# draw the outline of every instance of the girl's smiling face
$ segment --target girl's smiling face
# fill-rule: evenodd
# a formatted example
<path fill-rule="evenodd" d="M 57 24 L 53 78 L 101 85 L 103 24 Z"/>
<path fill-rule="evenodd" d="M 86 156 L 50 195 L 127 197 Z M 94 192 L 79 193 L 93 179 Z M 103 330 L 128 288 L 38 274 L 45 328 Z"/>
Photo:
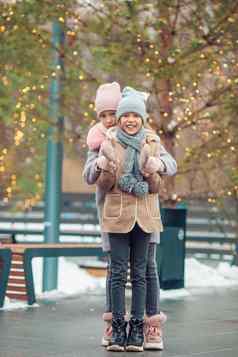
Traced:
<path fill-rule="evenodd" d="M 124 114 L 120 117 L 119 122 L 118 124 L 121 129 L 129 135 L 134 135 L 138 133 L 138 132 L 141 128 L 143 124 L 142 119 L 137 113 L 131 112 L 129 112 Z"/>

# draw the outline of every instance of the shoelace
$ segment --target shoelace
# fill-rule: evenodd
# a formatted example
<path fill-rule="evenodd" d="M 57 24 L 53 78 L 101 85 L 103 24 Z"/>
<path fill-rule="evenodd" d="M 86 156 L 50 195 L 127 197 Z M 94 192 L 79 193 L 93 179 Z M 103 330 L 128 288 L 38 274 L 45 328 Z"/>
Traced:
<path fill-rule="evenodd" d="M 137 326 L 132 326 L 131 331 L 131 332 L 136 334 L 136 336 L 143 334 L 143 326 L 139 327 L 139 330 Z"/>
<path fill-rule="evenodd" d="M 151 326 L 150 326 L 146 328 L 146 332 L 145 333 L 146 335 L 150 335 L 154 337 L 158 336 L 161 337 L 161 335 L 160 331 L 157 327 Z"/>
<path fill-rule="evenodd" d="M 123 331 L 123 326 L 116 326 L 117 332 L 120 333 Z"/>
<path fill-rule="evenodd" d="M 108 335 L 112 335 L 112 326 L 108 326 L 105 331 L 105 334 Z"/>

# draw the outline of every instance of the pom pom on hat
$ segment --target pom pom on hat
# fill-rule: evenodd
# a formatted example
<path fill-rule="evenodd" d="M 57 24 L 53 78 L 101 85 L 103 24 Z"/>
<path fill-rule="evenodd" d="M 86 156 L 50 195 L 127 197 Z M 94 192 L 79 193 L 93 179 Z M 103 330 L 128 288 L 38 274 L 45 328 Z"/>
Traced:
<path fill-rule="evenodd" d="M 118 104 L 122 98 L 121 91 L 119 83 L 115 82 L 111 82 L 113 83 L 106 83 L 99 86 L 96 93 L 95 106 L 98 118 L 103 111 L 113 110 L 111 111 L 116 111 Z"/>
<path fill-rule="evenodd" d="M 146 102 L 146 97 L 144 93 L 136 90 L 130 87 L 125 87 L 122 93 L 122 98 L 119 103 L 118 106 L 116 114 L 117 119 L 118 119 L 126 113 L 133 112 L 139 115 L 142 118 L 144 125 L 146 121 L 148 116 L 148 115 L 146 111 L 145 100 Z"/>

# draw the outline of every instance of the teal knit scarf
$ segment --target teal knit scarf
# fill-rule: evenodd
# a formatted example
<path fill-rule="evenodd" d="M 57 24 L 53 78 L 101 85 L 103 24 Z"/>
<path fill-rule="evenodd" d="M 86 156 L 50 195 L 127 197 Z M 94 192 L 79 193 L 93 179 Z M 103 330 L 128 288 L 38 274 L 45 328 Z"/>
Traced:
<path fill-rule="evenodd" d="M 121 190 L 128 193 L 134 194 L 135 196 L 142 197 L 147 194 L 149 190 L 148 183 L 144 179 L 139 169 L 139 161 L 138 163 L 140 153 L 142 140 L 146 137 L 145 129 L 141 128 L 139 132 L 135 135 L 129 135 L 119 128 L 118 127 L 116 135 L 119 142 L 126 148 L 125 159 L 123 167 L 123 175 L 119 178 L 118 185 Z"/>

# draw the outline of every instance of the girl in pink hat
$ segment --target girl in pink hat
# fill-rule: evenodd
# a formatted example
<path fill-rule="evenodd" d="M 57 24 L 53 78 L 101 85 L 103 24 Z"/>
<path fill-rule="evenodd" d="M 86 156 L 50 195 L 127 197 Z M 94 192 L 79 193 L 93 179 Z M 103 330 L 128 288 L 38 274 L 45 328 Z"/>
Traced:
<path fill-rule="evenodd" d="M 111 82 L 113 83 L 108 83 L 100 85 L 96 93 L 95 105 L 97 116 L 100 122 L 93 126 L 89 131 L 87 137 L 87 143 L 89 150 L 94 150 L 99 151 L 100 147 L 106 136 L 106 133 L 108 129 L 116 125 L 116 119 L 115 115 L 118 104 L 121 99 L 121 92 L 120 85 L 116 82 Z"/>

